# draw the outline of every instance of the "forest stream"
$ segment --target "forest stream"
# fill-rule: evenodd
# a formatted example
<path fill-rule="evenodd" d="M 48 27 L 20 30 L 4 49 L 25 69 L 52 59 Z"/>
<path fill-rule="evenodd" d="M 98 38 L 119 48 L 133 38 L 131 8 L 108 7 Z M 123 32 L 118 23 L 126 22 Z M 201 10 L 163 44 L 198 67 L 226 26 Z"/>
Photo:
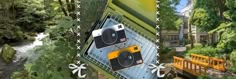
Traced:
<path fill-rule="evenodd" d="M 34 49 L 38 46 L 42 46 L 43 44 L 42 39 L 46 37 L 46 36 L 48 36 L 43 33 L 40 33 L 36 35 L 35 40 L 36 41 L 30 42 L 22 42 L 14 46 L 12 46 L 17 52 L 16 51 L 15 57 L 12 63 L 7 64 L 2 60 L 4 59 L 0 58 L 0 79 L 10 79 L 11 74 L 15 71 L 24 67 L 24 63 L 28 61 L 27 58 L 31 57 L 32 58 L 37 58 L 37 54 L 34 53 Z M 0 52 L 2 48 L 3 47 L 0 47 Z M 29 60 L 32 61 L 32 59 Z M 33 56 L 35 57 L 32 57 Z"/>

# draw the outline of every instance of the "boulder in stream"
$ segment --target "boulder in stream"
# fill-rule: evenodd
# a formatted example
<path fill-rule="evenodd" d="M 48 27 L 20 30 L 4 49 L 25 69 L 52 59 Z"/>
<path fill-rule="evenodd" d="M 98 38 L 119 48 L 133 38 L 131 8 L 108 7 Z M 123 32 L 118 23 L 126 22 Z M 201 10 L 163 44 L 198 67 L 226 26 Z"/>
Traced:
<path fill-rule="evenodd" d="M 2 50 L 0 54 L 0 56 L 5 62 L 6 63 L 11 63 L 13 60 L 15 56 L 16 52 L 16 50 L 9 45 L 8 44 L 4 44 L 2 48 Z"/>

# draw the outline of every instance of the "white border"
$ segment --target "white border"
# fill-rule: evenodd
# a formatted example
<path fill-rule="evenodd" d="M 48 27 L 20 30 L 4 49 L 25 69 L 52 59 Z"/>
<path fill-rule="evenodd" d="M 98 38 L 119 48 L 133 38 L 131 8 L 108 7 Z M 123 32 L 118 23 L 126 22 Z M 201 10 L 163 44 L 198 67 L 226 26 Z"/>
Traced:
<path fill-rule="evenodd" d="M 156 20 L 157 24 L 156 25 L 156 35 L 157 39 L 156 37 L 157 52 L 157 58 L 158 58 L 156 62 L 157 66 L 158 65 L 156 69 L 157 69 L 157 79 L 160 78 L 162 78 L 166 75 L 164 74 L 160 74 L 161 69 L 160 71 L 160 69 L 166 68 L 162 65 L 164 64 L 159 62 L 160 60 L 159 61 L 160 55 L 159 56 L 160 52 L 159 50 L 160 42 L 160 31 L 159 33 L 160 29 L 159 23 L 161 22 L 159 17 L 160 15 L 159 8 L 160 10 L 160 0 L 156 0 Z"/>
<path fill-rule="evenodd" d="M 76 34 L 77 39 L 76 46 L 78 51 L 80 51 L 81 48 L 80 47 L 81 42 L 80 41 L 80 29 L 81 31 L 80 24 L 80 10 L 81 6 L 80 8 L 81 1 L 79 0 L 78 0 L 77 4 L 77 8 L 78 12 L 76 13 L 77 19 L 78 20 L 76 20 L 78 24 L 77 27 L 77 36 Z"/>
<path fill-rule="evenodd" d="M 75 1 L 77 5 L 76 9 L 79 11 L 75 12 L 72 13 L 76 13 L 77 18 L 76 21 L 77 21 L 76 26 L 76 32 L 77 32 L 76 36 L 77 40 L 75 45 L 77 50 L 78 51 L 82 50 L 81 49 L 81 40 L 80 42 L 81 38 L 80 40 L 81 36 L 81 32 L 80 34 L 81 29 L 80 24 L 81 23 L 80 16 L 81 14 L 80 13 L 81 5 L 80 7 L 81 1 L 79 0 L 77 1 Z M 69 64 L 69 69 L 72 69 L 72 73 L 75 74 L 77 73 L 78 78 L 86 78 L 86 74 L 84 74 L 82 75 L 81 71 L 88 68 L 85 67 L 89 65 L 87 65 L 82 63 L 80 63 L 80 60 L 76 60 L 76 63 Z M 77 56 L 76 57 L 80 57 L 80 53 L 78 52 L 77 52 Z M 76 58 L 78 59 L 80 58 Z"/>

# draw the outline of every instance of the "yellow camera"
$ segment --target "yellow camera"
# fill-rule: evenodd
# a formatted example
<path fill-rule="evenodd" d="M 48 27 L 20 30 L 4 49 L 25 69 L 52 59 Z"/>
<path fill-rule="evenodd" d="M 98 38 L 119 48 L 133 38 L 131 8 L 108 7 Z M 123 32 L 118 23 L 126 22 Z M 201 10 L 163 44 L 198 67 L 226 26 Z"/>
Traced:
<path fill-rule="evenodd" d="M 131 46 L 129 46 L 129 47 L 113 51 L 108 54 L 108 58 L 110 62 L 110 65 L 113 71 L 115 71 L 126 68 L 136 65 L 144 63 L 143 62 L 143 61 L 141 53 L 141 48 L 139 46 L 135 45 Z"/>

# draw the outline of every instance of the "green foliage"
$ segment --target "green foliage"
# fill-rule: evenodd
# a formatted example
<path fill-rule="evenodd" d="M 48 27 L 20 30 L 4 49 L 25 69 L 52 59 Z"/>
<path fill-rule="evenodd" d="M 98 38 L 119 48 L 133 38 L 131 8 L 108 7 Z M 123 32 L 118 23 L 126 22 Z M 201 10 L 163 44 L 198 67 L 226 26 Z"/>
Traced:
<path fill-rule="evenodd" d="M 179 17 L 175 22 L 175 24 L 177 29 L 180 29 L 180 26 L 182 26 L 184 22 L 183 23 L 183 18 Z"/>
<path fill-rule="evenodd" d="M 44 18 L 49 18 L 46 14 L 46 12 L 44 8 L 43 1 L 45 0 L 25 0 L 27 1 L 22 1 L 22 3 L 18 4 L 15 5 L 17 6 L 12 5 L 16 8 L 15 9 L 13 9 L 17 11 L 15 17 L 16 15 L 15 21 L 16 19 L 16 25 L 20 26 L 23 31 L 30 32 L 42 32 L 44 31 L 47 24 L 46 24 L 43 22 L 47 20 Z"/>
<path fill-rule="evenodd" d="M 229 26 L 225 24 L 227 23 L 221 23 L 217 28 L 212 30 L 207 33 L 211 34 L 217 32 L 221 32 L 225 31 L 224 27 L 225 28 Z"/>
<path fill-rule="evenodd" d="M 50 27 L 52 28 L 45 31 L 48 32 L 50 34 L 50 38 L 53 39 L 63 38 L 62 37 L 63 35 L 63 37 L 67 36 L 64 34 L 70 35 L 68 34 L 72 34 L 68 37 L 72 38 L 70 39 L 75 41 L 76 40 L 75 37 L 76 35 L 75 34 L 76 30 L 75 30 L 77 26 L 74 25 L 77 25 L 76 21 L 74 20 L 70 17 L 64 17 L 62 18 L 55 23 L 59 24 L 56 26 Z"/>
<path fill-rule="evenodd" d="M 221 35 L 221 39 L 219 43 L 218 42 L 217 47 L 222 48 L 224 48 L 230 50 L 236 49 L 236 29 L 232 28 L 233 29 L 227 28 L 229 29 L 225 29 Z"/>
<path fill-rule="evenodd" d="M 200 43 L 194 43 L 194 46 L 200 48 L 204 46 Z"/>
<path fill-rule="evenodd" d="M 15 56 L 16 52 L 16 50 L 7 44 L 4 44 L 4 45 L 1 52 L 1 58 L 3 58 L 3 60 L 7 63 L 11 63 L 13 60 Z"/>
<path fill-rule="evenodd" d="M 43 32 L 47 26 L 55 24 L 54 18 L 56 17 L 56 13 L 60 13 L 58 9 L 53 10 L 55 9 L 50 10 L 55 3 L 54 1 L 54 4 L 50 4 L 50 3 L 46 5 L 45 3 L 47 3 L 44 1 L 50 1 L 48 0 L 7 0 L 3 0 L 3 2 L 0 2 L 0 10 L 1 8 L 0 15 L 0 44 L 3 43 L 9 43 L 18 42 L 24 40 L 25 40 L 31 36 L 33 35 L 28 35 L 26 34 L 38 32 Z M 47 8 L 47 9 L 45 8 L 46 6 Z"/>
<path fill-rule="evenodd" d="M 198 8 L 194 9 L 195 12 L 191 21 L 192 21 L 192 24 L 198 26 L 196 27 L 200 27 L 201 30 L 208 31 L 213 29 L 216 28 L 216 27 L 218 23 L 218 19 L 217 15 L 213 13 L 206 9 L 201 8 Z"/>
<path fill-rule="evenodd" d="M 236 11 L 235 13 L 236 5 L 236 1 L 234 0 L 222 0 L 214 2 L 216 1 L 214 0 L 194 0 L 194 7 L 193 11 L 195 11 L 194 17 L 192 19 L 192 23 L 201 29 L 205 31 L 209 31 L 208 33 L 212 34 L 217 32 L 220 34 L 219 39 L 217 46 L 219 48 L 225 49 L 226 52 L 230 52 L 234 49 L 236 48 L 235 44 L 236 44 L 235 39 L 236 41 L 236 34 L 235 30 L 236 26 Z M 214 3 L 216 4 L 211 4 Z"/>
<path fill-rule="evenodd" d="M 232 63 L 230 68 L 228 69 L 231 71 L 236 72 L 236 58 L 235 60 L 236 56 L 236 50 L 232 51 L 232 53 L 230 54 L 230 58 L 231 62 Z"/>
<path fill-rule="evenodd" d="M 193 16 L 190 20 L 192 24 L 197 26 L 198 27 L 202 30 L 205 31 L 209 31 L 216 28 L 220 23 L 220 19 L 217 13 L 218 13 L 219 7 L 219 3 L 220 5 L 219 1 L 217 4 L 211 4 L 216 2 L 213 0 L 194 0 L 193 3 L 193 10 L 194 14 L 190 15 Z"/>
<path fill-rule="evenodd" d="M 48 33 L 49 37 L 44 38 L 43 41 L 43 46 L 36 48 L 34 52 L 36 55 L 29 58 L 28 57 L 28 61 L 24 66 L 26 67 L 22 70 L 20 70 L 14 73 L 11 77 L 11 79 L 76 79 L 76 75 L 72 75 L 71 71 L 73 71 L 68 68 L 69 63 L 70 63 L 74 62 L 76 54 L 80 51 L 76 51 L 76 42 L 77 38 L 75 34 L 77 32 L 76 27 L 77 24 L 75 20 L 70 17 L 72 16 L 64 16 L 61 11 L 61 7 L 65 7 L 65 4 L 64 5 L 59 5 L 57 1 L 59 0 L 44 0 L 44 6 L 47 7 L 42 10 L 43 11 L 35 12 L 41 16 L 41 14 L 46 17 L 53 17 L 52 22 L 50 19 L 44 18 L 44 20 L 49 20 L 42 23 L 49 23 L 50 28 L 47 28 L 46 33 Z M 101 9 L 101 5 L 95 5 L 97 6 L 89 7 L 81 7 L 81 13 L 86 13 L 83 20 L 80 21 L 86 21 L 81 24 L 81 26 L 85 26 L 81 32 L 83 33 L 88 30 L 90 29 L 92 22 L 95 22 L 100 17 L 94 16 L 94 12 L 96 16 L 96 11 L 101 11 L 98 13 L 102 13 L 103 9 Z M 87 73 L 87 76 L 88 75 L 86 79 L 97 79 L 97 72 L 91 68 L 89 66 L 86 72 L 82 71 L 82 73 Z M 81 5 L 85 5 L 85 6 L 91 3 L 92 2 L 95 4 L 103 4 L 105 7 L 105 3 L 102 1 L 88 0 L 84 0 Z M 37 2 L 37 0 L 34 0 L 40 5 L 39 8 L 43 7 L 42 6 L 42 4 Z M 95 8 L 99 7 L 99 9 L 95 10 L 93 9 Z M 37 7 L 37 4 L 32 6 Z M 35 10 L 31 12 L 34 12 L 39 10 Z M 66 12 L 70 13 L 70 10 Z M 31 35 L 31 32 L 27 34 Z M 61 0 L 65 3 L 64 0 Z M 44 12 L 45 9 L 46 15 Z M 90 17 L 92 18 L 88 18 L 88 16 Z M 26 6 L 28 5 L 23 5 Z M 81 37 L 84 38 L 86 37 Z"/>
<path fill-rule="evenodd" d="M 219 78 L 214 78 L 207 75 L 203 76 L 201 76 L 196 79 L 236 79 L 236 77 L 230 76 L 226 76 Z"/>
<path fill-rule="evenodd" d="M 211 4 L 216 2 L 213 0 L 206 0 L 208 1 L 202 0 L 194 0 L 195 2 L 194 7 L 197 8 L 202 8 L 206 9 L 215 10 L 217 8 L 217 4 Z"/>
<path fill-rule="evenodd" d="M 163 30 L 174 30 L 178 29 L 176 27 L 176 23 L 175 23 L 178 18 L 176 14 L 175 7 L 179 2 L 181 0 L 160 0 L 161 4 L 160 2 L 160 7 L 162 7 L 158 9 L 160 13 L 159 19 L 162 21 L 158 23 L 160 26 L 160 34 L 163 34 L 161 33 L 162 31 Z M 160 50 L 162 50 L 163 45 L 164 47 L 162 40 L 163 39 L 162 35 L 159 36 L 161 36 L 160 39 L 161 39 L 160 42 Z"/>
<path fill-rule="evenodd" d="M 71 35 L 69 30 L 68 32 L 68 28 L 72 28 L 74 26 L 70 25 L 75 23 L 67 23 L 68 21 L 63 20 L 59 22 L 57 26 L 56 25 L 53 29 L 49 29 L 49 31 L 51 34 L 56 33 L 55 40 L 52 40 L 49 38 L 48 37 L 43 40 L 43 43 L 44 45 L 40 47 L 35 50 L 35 53 L 38 54 L 38 58 L 34 57 L 28 59 L 32 61 L 29 61 L 29 62 L 25 64 L 25 68 L 23 71 L 15 72 L 13 76 L 12 74 L 12 79 L 22 78 L 27 79 L 71 79 L 74 77 L 72 76 L 71 75 L 71 71 L 68 67 L 68 65 L 73 59 L 73 58 L 76 54 L 77 53 L 75 43 L 76 39 L 74 37 L 72 33 Z M 61 27 L 64 26 L 66 27 Z M 60 30 L 60 34 L 59 32 Z"/>
<path fill-rule="evenodd" d="M 233 10 L 228 10 L 223 13 L 223 14 L 227 21 L 236 21 L 236 12 Z"/>
<path fill-rule="evenodd" d="M 221 24 L 223 25 L 218 27 L 220 28 L 218 28 L 214 30 L 220 31 L 221 35 L 220 40 L 217 46 L 218 47 L 227 49 L 229 52 L 233 50 L 234 49 L 236 49 L 236 40 L 235 42 L 236 38 L 236 14 L 235 10 L 236 6 L 236 1 L 234 0 L 226 0 L 225 6 L 228 8 L 224 11 L 224 13 L 223 14 L 225 18 L 225 22 Z"/>
<path fill-rule="evenodd" d="M 24 38 L 24 33 L 21 31 L 20 31 L 18 26 L 14 26 L 9 24 L 0 24 L 0 44 L 2 44 L 6 43 L 20 41 L 18 40 L 23 40 Z M 1 25 L 3 25 L 3 26 L 1 29 Z M 13 31 L 14 30 L 16 31 Z"/>
<path fill-rule="evenodd" d="M 235 58 L 236 54 L 235 55 L 236 43 L 236 10 L 236 0 L 217 0 L 219 1 L 211 0 L 194 0 L 194 11 L 197 13 L 195 13 L 193 18 L 192 19 L 192 23 L 198 27 L 205 31 L 210 31 L 207 33 L 213 34 L 218 33 L 219 35 L 219 40 L 217 45 L 216 47 L 218 48 L 209 47 L 199 48 L 195 48 L 191 50 L 188 51 L 188 53 L 191 53 L 198 52 L 204 55 L 209 55 L 216 56 L 224 53 L 228 54 L 231 52 L 232 52 L 230 56 L 232 63 L 230 70 L 234 72 L 236 71 L 236 62 Z M 235 79 L 235 77 L 224 77 L 221 79 Z M 202 79 L 212 79 L 214 78 L 204 77 L 199 78 Z M 222 48 L 225 51 L 221 51 Z"/>
<path fill-rule="evenodd" d="M 175 10 L 175 4 L 176 6 L 179 2 L 179 0 L 161 0 L 160 7 L 161 7 L 159 11 L 160 12 L 160 16 L 161 22 L 159 23 L 160 25 L 160 27 L 164 28 L 162 29 L 167 29 L 174 30 L 178 28 L 172 28 L 177 26 L 176 25 L 175 23 L 177 19 L 178 21 L 178 18 L 176 14 L 174 13 L 176 13 Z"/>
<path fill-rule="evenodd" d="M 197 54 L 206 55 L 204 56 L 209 56 L 213 57 L 220 56 L 220 55 L 222 51 L 222 49 L 216 48 L 209 46 L 205 46 L 207 47 L 196 47 L 187 51 L 187 54 L 188 56 L 193 53 Z"/>
<path fill-rule="evenodd" d="M 235 57 L 236 59 L 236 50 L 235 51 L 234 49 L 230 55 L 230 59 L 232 60 L 236 60 Z"/>
<path fill-rule="evenodd" d="M 226 0 L 226 1 L 225 5 L 230 9 L 235 9 L 236 7 L 236 1 L 234 0 Z"/>
<path fill-rule="evenodd" d="M 226 49 L 229 53 L 230 52 L 234 49 L 236 48 L 236 40 L 235 42 L 236 38 L 236 21 L 235 2 L 234 0 L 226 0 L 225 6 L 228 8 L 223 12 L 223 17 L 224 15 L 225 20 L 224 22 L 219 25 L 221 26 L 219 26 L 215 29 L 209 32 L 209 33 L 218 32 L 220 33 L 220 40 L 218 44 L 217 43 L 217 47 Z"/>
<path fill-rule="evenodd" d="M 194 43 L 194 47 L 199 48 L 203 47 L 204 46 L 200 43 Z M 189 44 L 188 43 L 185 47 L 188 49 L 190 49 L 191 45 Z"/>

